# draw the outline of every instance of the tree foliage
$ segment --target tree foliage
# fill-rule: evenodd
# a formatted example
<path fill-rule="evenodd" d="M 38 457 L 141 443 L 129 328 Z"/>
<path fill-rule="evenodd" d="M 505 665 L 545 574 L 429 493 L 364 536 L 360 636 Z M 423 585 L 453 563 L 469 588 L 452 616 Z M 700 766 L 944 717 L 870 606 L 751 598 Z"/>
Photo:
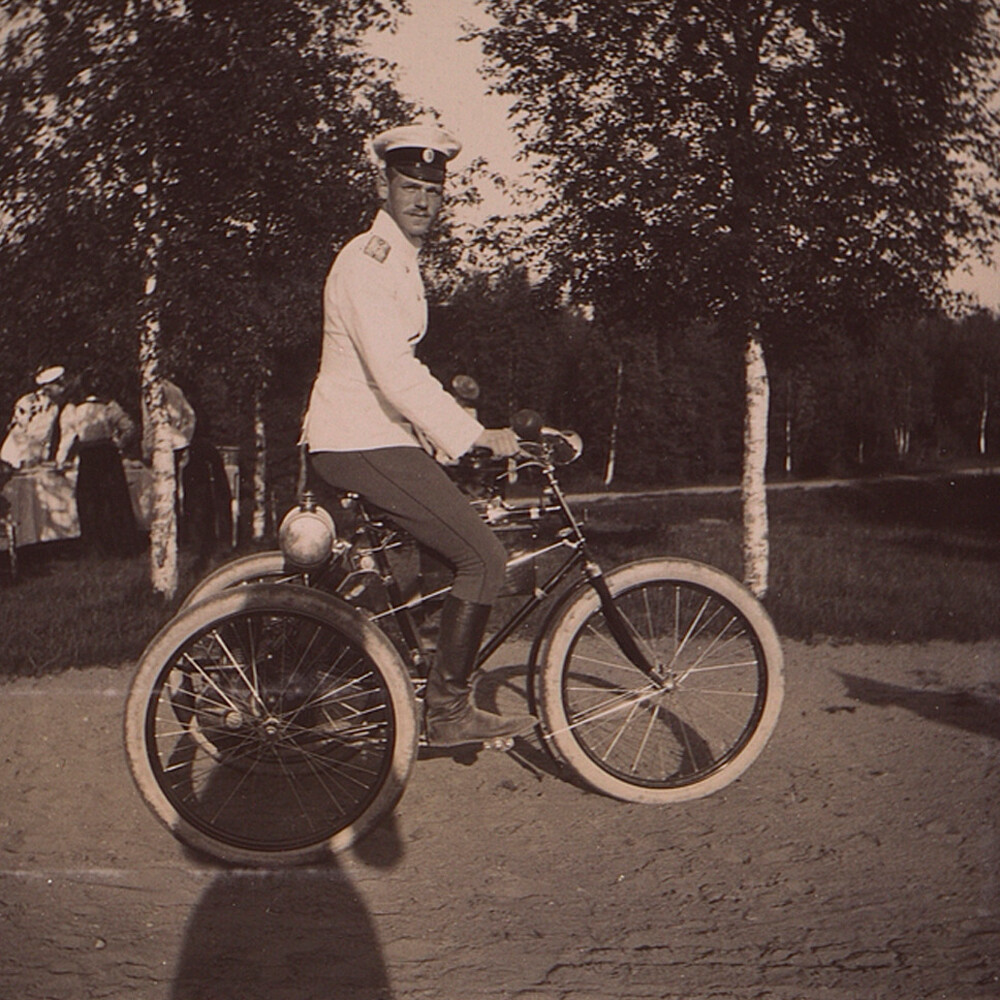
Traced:
<path fill-rule="evenodd" d="M 988 106 L 996 91 L 997 7 L 995 0 L 691 0 L 482 0 L 498 24 L 480 32 L 497 90 L 513 95 L 514 128 L 548 174 L 551 194 L 540 210 L 539 241 L 554 279 L 616 319 L 628 311 L 658 310 L 664 317 L 717 317 L 750 312 L 766 336 L 816 322 L 818 317 L 915 306 L 942 296 L 947 272 L 968 247 L 982 247 L 997 233 L 1000 125 Z"/>
<path fill-rule="evenodd" d="M 446 301 L 432 308 L 430 330 L 420 352 L 445 383 L 459 372 L 474 375 L 481 385 L 480 414 L 492 424 L 504 424 L 519 407 L 538 408 L 549 423 L 578 430 L 586 443 L 583 458 L 565 473 L 593 485 L 601 476 L 607 460 L 615 387 L 615 358 L 622 357 L 631 389 L 622 402 L 615 482 L 629 486 L 678 485 L 737 481 L 741 462 L 741 359 L 718 322 L 677 323 L 668 339 L 658 337 L 657 316 L 608 326 L 550 298 L 546 289 L 517 269 L 502 275 L 472 274 Z M 980 309 L 960 318 L 937 312 L 888 318 L 863 338 L 835 322 L 802 330 L 794 351 L 774 351 L 770 365 L 772 391 L 769 478 L 782 479 L 787 471 L 795 478 L 908 470 L 1000 458 L 1000 316 Z M 909 448 L 901 453 L 894 437 L 901 428 L 909 431 Z M 985 396 L 986 453 L 978 451 Z"/>
<path fill-rule="evenodd" d="M 155 185 L 159 208 L 156 232 L 147 235 L 159 242 L 157 305 L 162 322 L 166 368 L 203 386 L 202 398 L 225 400 L 217 421 L 245 410 L 250 392 L 266 382 L 280 352 L 315 341 L 319 284 L 336 245 L 356 229 L 370 202 L 364 141 L 381 122 L 398 122 L 408 113 L 385 67 L 367 57 L 358 42 L 364 31 L 391 23 L 396 0 L 247 0 L 236 5 L 213 0 L 160 3 L 72 0 L 15 5 L 8 15 L 0 98 L 5 143 L 0 158 L 0 191 L 4 212 L 0 260 L 8 290 L 0 318 L 8 372 L 58 351 L 72 364 L 95 370 L 130 359 L 134 372 L 136 311 L 142 296 L 137 184 Z M 134 380 L 125 395 L 136 405 Z"/>

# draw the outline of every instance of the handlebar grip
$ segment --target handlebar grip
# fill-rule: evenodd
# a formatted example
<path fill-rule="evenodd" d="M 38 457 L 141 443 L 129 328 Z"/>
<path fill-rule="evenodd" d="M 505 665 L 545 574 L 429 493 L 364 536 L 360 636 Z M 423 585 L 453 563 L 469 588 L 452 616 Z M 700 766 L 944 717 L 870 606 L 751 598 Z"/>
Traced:
<path fill-rule="evenodd" d="M 539 441 L 543 423 L 541 415 L 536 411 L 529 409 L 521 409 L 514 414 L 511 421 L 511 427 L 519 438 L 530 441 Z"/>

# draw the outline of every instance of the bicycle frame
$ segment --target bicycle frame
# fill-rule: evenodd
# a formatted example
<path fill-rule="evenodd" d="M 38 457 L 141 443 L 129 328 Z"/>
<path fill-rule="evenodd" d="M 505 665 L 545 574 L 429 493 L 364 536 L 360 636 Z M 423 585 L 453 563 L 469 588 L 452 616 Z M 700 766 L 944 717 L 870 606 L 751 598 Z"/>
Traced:
<path fill-rule="evenodd" d="M 596 590 L 612 635 L 627 658 L 659 686 L 663 678 L 645 656 L 612 599 L 599 566 L 589 553 L 581 524 L 574 514 L 556 479 L 553 464 L 533 459 L 521 467 L 535 467 L 540 469 L 546 480 L 546 491 L 555 503 L 550 506 L 543 504 L 537 514 L 558 511 L 565 523 L 553 541 L 542 544 L 539 548 L 512 556 L 507 563 L 507 568 L 534 562 L 544 556 L 564 548 L 570 549 L 568 556 L 514 611 L 482 646 L 476 660 L 476 667 L 482 666 L 533 613 L 555 593 L 568 575 L 578 568 L 582 569 L 584 579 Z M 443 597 L 450 588 L 444 587 L 408 600 L 404 599 L 387 553 L 398 543 L 391 544 L 384 534 L 385 526 L 371 516 L 359 498 L 353 497 L 362 517 L 361 531 L 368 539 L 366 555 L 371 556 L 388 596 L 391 606 L 371 617 L 376 624 L 388 618 L 395 620 L 401 632 L 410 661 L 423 673 L 425 665 L 423 649 L 411 611 Z M 518 512 L 516 508 L 504 508 L 504 514 Z"/>

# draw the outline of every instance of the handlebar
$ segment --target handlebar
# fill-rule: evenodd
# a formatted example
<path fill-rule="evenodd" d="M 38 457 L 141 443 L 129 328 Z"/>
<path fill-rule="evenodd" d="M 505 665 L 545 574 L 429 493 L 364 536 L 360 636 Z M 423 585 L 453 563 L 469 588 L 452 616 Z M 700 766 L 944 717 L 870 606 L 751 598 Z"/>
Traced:
<path fill-rule="evenodd" d="M 521 453 L 512 458 L 519 464 L 536 464 L 558 466 L 569 464 L 581 455 L 583 446 L 582 440 L 576 432 L 569 430 L 560 430 L 542 425 L 539 418 L 538 427 L 513 425 L 512 429 L 517 433 Z M 461 459 L 462 464 L 478 468 L 487 465 L 502 465 L 508 463 L 508 458 L 495 456 L 487 447 L 474 446 Z"/>

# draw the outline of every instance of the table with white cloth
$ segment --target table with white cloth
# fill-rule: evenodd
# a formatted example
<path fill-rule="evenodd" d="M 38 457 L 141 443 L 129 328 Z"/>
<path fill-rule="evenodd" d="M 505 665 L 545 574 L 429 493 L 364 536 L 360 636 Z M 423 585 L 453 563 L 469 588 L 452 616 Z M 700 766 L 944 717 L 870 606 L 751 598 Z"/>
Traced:
<path fill-rule="evenodd" d="M 77 538 L 80 531 L 75 495 L 76 485 L 76 465 L 59 469 L 52 462 L 14 473 L 1 492 L 10 505 L 7 517 L 13 528 L 13 539 L 17 547 L 43 542 Z M 125 460 L 124 465 L 133 511 L 138 525 L 145 530 L 149 527 L 151 514 L 152 474 L 150 469 L 139 461 Z M 0 537 L 0 549 L 9 546 L 9 542 Z"/>

